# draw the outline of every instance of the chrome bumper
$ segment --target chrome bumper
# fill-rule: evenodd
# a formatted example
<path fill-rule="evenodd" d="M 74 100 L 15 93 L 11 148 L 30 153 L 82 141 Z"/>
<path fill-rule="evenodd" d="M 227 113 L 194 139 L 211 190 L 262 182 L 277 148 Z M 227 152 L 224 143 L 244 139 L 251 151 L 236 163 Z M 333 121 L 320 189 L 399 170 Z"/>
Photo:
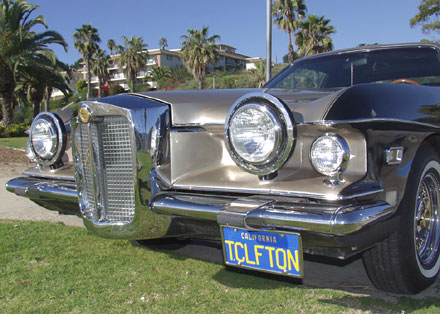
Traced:
<path fill-rule="evenodd" d="M 392 215 L 393 207 L 384 201 L 367 202 L 347 205 L 311 203 L 301 199 L 250 197 L 242 198 L 196 195 L 180 193 L 158 193 L 150 203 L 150 208 L 148 213 L 141 211 L 137 214 L 150 217 L 157 216 L 180 217 L 213 222 L 218 224 L 253 229 L 298 230 L 334 236 L 344 236 L 360 231 Z M 10 180 L 6 185 L 7 190 L 20 196 L 24 196 L 50 209 L 64 212 L 68 208 L 76 208 L 79 214 L 78 199 L 75 183 L 71 181 L 58 181 L 27 177 L 21 177 Z M 133 229 L 133 224 L 126 228 L 122 225 L 106 226 L 98 228 L 84 221 L 89 225 L 91 230 L 101 236 L 115 238 L 133 238 L 140 234 L 147 236 L 143 230 L 126 230 Z M 166 236 L 167 229 L 159 232 Z M 138 225 L 140 229 L 142 224 Z"/>
<path fill-rule="evenodd" d="M 52 210 L 55 210 L 60 212 L 78 215 L 80 214 L 76 186 L 75 182 L 71 181 L 51 180 L 29 177 L 19 177 L 11 180 L 6 183 L 6 189 L 11 192 L 17 195 L 26 197 L 40 205 Z"/>

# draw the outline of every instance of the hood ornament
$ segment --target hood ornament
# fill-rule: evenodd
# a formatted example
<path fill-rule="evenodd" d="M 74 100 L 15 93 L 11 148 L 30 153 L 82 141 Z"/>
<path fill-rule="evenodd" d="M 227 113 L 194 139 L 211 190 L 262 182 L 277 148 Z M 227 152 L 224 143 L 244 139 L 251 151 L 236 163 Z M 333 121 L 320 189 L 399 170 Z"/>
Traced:
<path fill-rule="evenodd" d="M 88 106 L 84 105 L 83 105 L 79 111 L 78 116 L 80 118 L 81 122 L 85 124 L 89 122 L 91 118 L 92 113 L 90 108 Z"/>

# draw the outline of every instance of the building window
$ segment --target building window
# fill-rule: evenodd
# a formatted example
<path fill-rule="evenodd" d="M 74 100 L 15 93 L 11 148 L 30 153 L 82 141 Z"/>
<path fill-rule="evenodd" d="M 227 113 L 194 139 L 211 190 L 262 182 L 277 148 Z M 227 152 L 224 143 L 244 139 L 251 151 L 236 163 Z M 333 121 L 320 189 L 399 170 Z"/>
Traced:
<path fill-rule="evenodd" d="M 172 61 L 173 57 L 172 55 L 167 55 L 167 59 L 168 61 Z"/>

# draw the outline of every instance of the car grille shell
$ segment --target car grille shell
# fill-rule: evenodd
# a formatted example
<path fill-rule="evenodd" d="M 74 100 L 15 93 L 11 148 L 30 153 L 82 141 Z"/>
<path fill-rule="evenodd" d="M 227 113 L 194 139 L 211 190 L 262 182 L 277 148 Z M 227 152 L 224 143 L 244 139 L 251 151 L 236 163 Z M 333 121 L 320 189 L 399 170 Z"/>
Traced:
<path fill-rule="evenodd" d="M 132 139 L 129 120 L 123 116 L 103 116 L 98 119 L 86 124 L 80 123 L 76 130 L 79 134 L 75 137 L 78 141 L 80 170 L 83 184 L 80 191 L 83 214 L 89 219 L 99 222 L 114 223 L 129 223 L 134 220 L 135 209 L 134 164 L 132 156 Z"/>

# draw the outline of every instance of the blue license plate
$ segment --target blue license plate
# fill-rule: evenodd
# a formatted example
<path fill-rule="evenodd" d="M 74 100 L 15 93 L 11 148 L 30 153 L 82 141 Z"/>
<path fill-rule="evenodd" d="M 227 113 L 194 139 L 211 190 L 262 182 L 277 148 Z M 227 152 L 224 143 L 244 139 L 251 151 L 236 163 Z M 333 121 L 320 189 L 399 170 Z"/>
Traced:
<path fill-rule="evenodd" d="M 299 234 L 291 233 L 282 233 L 267 231 L 253 231 L 242 229 L 222 226 L 222 239 L 224 259 L 226 264 L 232 266 L 291 276 L 303 278 L 303 259 L 301 238 Z"/>

